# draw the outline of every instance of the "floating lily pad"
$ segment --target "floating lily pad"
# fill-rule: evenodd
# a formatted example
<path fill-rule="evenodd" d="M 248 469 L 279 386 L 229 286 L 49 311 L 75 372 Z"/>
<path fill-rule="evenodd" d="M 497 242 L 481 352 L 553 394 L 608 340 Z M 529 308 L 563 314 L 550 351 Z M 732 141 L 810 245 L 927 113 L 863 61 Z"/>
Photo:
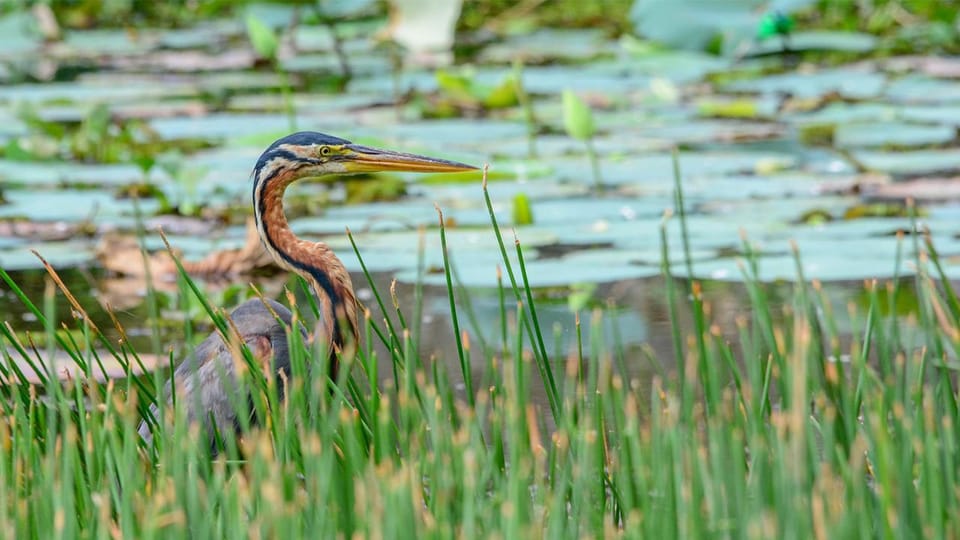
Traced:
<path fill-rule="evenodd" d="M 796 156 L 784 153 L 746 150 L 738 152 L 682 152 L 679 157 L 681 173 L 684 178 L 725 175 L 750 172 L 777 171 L 790 169 L 797 164 Z M 665 189 L 672 189 L 673 181 L 673 162 L 670 154 L 632 156 L 616 161 L 609 160 L 601 164 L 603 182 L 610 184 L 639 184 L 645 188 L 661 192 Z M 590 165 L 585 155 L 579 159 L 564 158 L 563 161 L 557 160 L 558 170 L 562 178 L 578 182 L 592 182 Z"/>
<path fill-rule="evenodd" d="M 242 35 L 246 30 L 239 19 L 221 19 L 207 22 L 202 22 L 189 28 L 165 29 L 159 34 L 159 45 L 165 48 L 178 50 L 204 48 L 217 44 L 229 37 Z"/>
<path fill-rule="evenodd" d="M 0 18 L 0 33 L 3 37 L 3 46 L 0 50 L 0 58 L 13 59 L 39 48 L 43 41 L 42 36 L 36 27 L 36 23 L 32 15 L 25 9 L 9 13 Z"/>
<path fill-rule="evenodd" d="M 757 79 L 736 81 L 723 86 L 724 91 L 787 94 L 797 97 L 806 98 L 818 97 L 835 92 L 844 97 L 858 99 L 865 99 L 879 96 L 883 90 L 886 80 L 882 74 L 863 70 L 856 72 L 848 68 L 824 70 L 811 73 L 792 73 L 773 75 Z"/>
<path fill-rule="evenodd" d="M 871 51 L 876 47 L 877 38 L 870 34 L 855 32 L 820 30 L 812 31 L 794 32 L 790 34 L 788 43 L 791 51 L 833 51 L 855 53 L 866 53 Z M 783 51 L 783 45 L 779 39 L 767 39 L 749 48 L 747 54 L 762 54 L 779 52 Z"/>
<path fill-rule="evenodd" d="M 672 141 L 655 138 L 625 137 L 620 134 L 606 134 L 595 137 L 592 142 L 595 150 L 601 156 L 643 152 L 666 152 L 670 150 Z M 580 154 L 584 153 L 584 143 L 565 135 L 545 135 L 536 137 L 535 145 L 537 157 L 544 158 L 550 156 Z M 481 148 L 488 149 L 495 157 L 512 158 L 524 158 L 530 155 L 530 148 L 528 138 L 507 139 L 493 144 L 486 144 Z M 539 164 L 539 168 L 553 169 L 549 164 L 549 160 L 545 160 Z M 529 161 L 524 164 L 529 169 Z"/>
<path fill-rule="evenodd" d="M 216 113 L 207 116 L 189 117 L 160 118 L 151 120 L 150 127 L 164 139 L 206 138 L 211 139 L 234 137 L 266 132 L 279 133 L 289 132 L 289 120 L 285 115 L 276 114 Z"/>
<path fill-rule="evenodd" d="M 105 29 L 101 30 L 87 30 L 76 32 L 67 32 L 64 37 L 62 45 L 75 55 L 91 56 L 107 54 L 114 55 L 135 55 L 142 54 L 156 47 L 159 41 L 158 36 L 152 33 L 132 32 L 122 29 Z"/>
<path fill-rule="evenodd" d="M 581 263 L 559 259 L 533 260 L 525 263 L 529 284 L 532 288 L 566 286 L 577 283 L 604 283 L 643 278 L 659 274 L 659 269 L 646 266 L 624 264 L 612 266 L 600 266 L 590 263 Z M 493 288 L 497 286 L 497 263 L 492 261 L 488 264 L 457 265 L 458 283 L 469 288 Z M 422 280 L 425 285 L 444 286 L 447 278 L 441 273 L 435 272 L 424 275 Z M 409 271 L 396 274 L 399 282 L 415 283 L 417 278 L 416 272 Z M 505 286 L 510 287 L 509 281 L 504 277 Z M 519 270 L 514 265 L 515 273 Z"/>
<path fill-rule="evenodd" d="M 0 217 L 20 217 L 38 221 L 55 221 L 78 222 L 90 219 L 96 222 L 112 217 L 127 215 L 133 216 L 133 202 L 129 200 L 117 200 L 112 194 L 99 191 L 83 191 L 67 190 L 47 191 L 37 190 L 29 191 L 13 190 L 6 194 L 9 204 L 0 206 Z M 148 215 L 156 211 L 158 204 L 153 198 L 139 201 L 141 212 Z"/>
<path fill-rule="evenodd" d="M 238 249 L 244 246 L 246 240 L 242 231 L 232 231 L 228 229 L 215 232 L 208 232 L 202 236 L 187 236 L 166 234 L 167 239 L 173 249 L 181 251 L 183 259 L 192 260 L 199 260 L 213 252 L 219 250 Z M 149 251 L 166 251 L 166 245 L 159 234 L 149 231 L 144 237 L 144 247 Z"/>
<path fill-rule="evenodd" d="M 679 51 L 663 51 L 647 52 L 641 55 L 633 54 L 625 62 L 631 72 L 647 75 L 666 78 L 676 84 L 688 83 L 700 80 L 710 73 L 717 72 L 729 68 L 731 62 L 725 58 L 698 52 L 677 50 Z"/>
<path fill-rule="evenodd" d="M 897 175 L 917 175 L 946 172 L 960 170 L 960 150 L 952 149 L 942 150 L 920 150 L 905 152 L 868 151 L 857 151 L 852 153 L 853 158 L 869 170 L 885 172 Z"/>
<path fill-rule="evenodd" d="M 824 281 L 859 281 L 864 279 L 889 277 L 895 274 L 895 261 L 881 256 L 852 258 L 838 257 L 832 254 L 818 255 L 802 254 L 802 266 L 804 278 L 808 280 L 816 279 Z M 743 281 L 745 275 L 742 269 L 747 263 L 742 259 L 719 259 L 695 264 L 693 270 L 694 278 L 723 281 Z M 793 257 L 788 255 L 758 258 L 758 273 L 756 278 L 763 282 L 782 281 L 794 281 L 798 279 L 797 266 Z M 914 271 L 907 265 L 903 265 L 899 271 L 899 275 L 910 275 Z M 682 266 L 674 269 L 677 274 L 686 274 Z"/>
<path fill-rule="evenodd" d="M 643 250 L 629 249 L 593 249 L 578 251 L 565 256 L 561 259 L 569 263 L 584 264 L 592 264 L 604 266 L 631 265 L 639 265 L 649 267 L 651 276 L 660 273 L 660 267 L 662 259 L 662 250 L 652 248 Z M 717 257 L 717 250 L 701 249 L 691 250 L 690 257 L 692 261 L 710 260 Z M 682 264 L 686 261 L 686 253 L 681 249 L 673 249 L 668 254 L 668 259 L 671 265 Z"/>
<path fill-rule="evenodd" d="M 375 95 L 387 97 L 393 96 L 414 90 L 422 92 L 431 92 L 437 89 L 436 77 L 433 71 L 411 69 L 403 71 L 395 77 L 377 76 L 358 77 L 350 80 L 346 89 L 348 93 Z M 505 70 L 498 70 L 498 73 L 505 73 Z"/>
<path fill-rule="evenodd" d="M 782 136 L 785 128 L 777 124 L 761 122 L 754 122 L 723 120 L 689 120 L 660 127 L 648 129 L 640 132 L 644 135 L 670 141 L 676 145 L 709 143 L 714 142 L 741 142 L 770 139 Z"/>
<path fill-rule="evenodd" d="M 315 76 L 324 73 L 341 74 L 342 67 L 338 59 L 330 53 L 323 53 L 319 54 L 301 54 L 281 61 L 282 68 L 292 73 L 303 73 Z M 371 75 L 379 75 L 390 72 L 391 66 L 389 59 L 381 55 L 365 54 L 348 56 L 348 64 L 352 75 L 356 76 Z"/>
<path fill-rule="evenodd" d="M 882 103 L 832 103 L 821 109 L 811 112 L 787 115 L 787 119 L 803 124 L 823 124 L 832 126 L 852 122 L 882 122 L 895 120 L 901 115 L 897 107 Z"/>
<path fill-rule="evenodd" d="M 944 124 L 956 127 L 960 125 L 960 105 L 910 105 L 902 107 L 899 111 L 899 116 L 903 119 L 908 121 L 937 124 Z"/>
<path fill-rule="evenodd" d="M 870 217 L 851 220 L 838 220 L 814 225 L 796 226 L 787 231 L 782 231 L 774 237 L 772 241 L 783 242 L 791 240 L 802 242 L 813 239 L 819 241 L 825 240 L 840 242 L 865 242 L 869 239 L 879 239 L 893 242 L 898 231 L 908 231 L 912 228 L 910 219 L 905 217 L 891 218 Z M 838 247 L 833 253 L 838 254 L 844 252 Z M 872 245 L 866 242 L 866 246 Z"/>
<path fill-rule="evenodd" d="M 596 61 L 583 66 L 578 66 L 576 78 L 570 76 L 570 68 L 565 66 L 533 66 L 525 68 L 523 74 L 524 89 L 535 94 L 554 94 L 569 89 L 579 92 L 595 92 L 607 94 L 614 92 L 625 92 L 648 86 L 651 77 L 638 73 L 630 74 L 628 62 Z"/>
<path fill-rule="evenodd" d="M 910 198 L 921 204 L 931 203 L 933 204 L 944 203 L 948 201 L 960 201 L 960 177 L 950 178 L 921 178 L 904 182 L 874 186 L 864 191 L 864 198 L 873 201 L 904 201 Z"/>
<path fill-rule="evenodd" d="M 56 269 L 61 269 L 79 266 L 91 262 L 93 258 L 92 246 L 87 243 L 78 241 L 68 241 L 66 242 L 45 242 L 41 244 L 14 247 L 6 249 L 0 249 L 0 267 L 7 271 L 43 268 L 41 261 L 29 250 L 34 249 Z"/>
<path fill-rule="evenodd" d="M 290 26 L 299 9 L 294 5 L 260 2 L 246 4 L 242 18 L 253 17 L 264 24 L 274 28 L 281 28 Z"/>
<path fill-rule="evenodd" d="M 696 105 L 698 114 L 703 117 L 740 119 L 747 120 L 773 117 L 776 113 L 779 105 L 777 100 L 769 96 L 765 100 L 745 98 L 712 98 L 698 100 Z"/>
<path fill-rule="evenodd" d="M 369 272 L 394 272 L 400 282 L 415 282 L 421 260 L 421 255 L 416 248 L 404 250 L 378 250 L 371 252 L 360 245 L 360 254 L 363 258 L 363 263 Z M 503 267 L 500 251 L 477 251 L 470 249 L 462 250 L 455 247 L 449 247 L 449 256 L 456 274 L 461 276 L 470 273 L 472 268 L 488 268 L 495 272 L 498 265 Z M 443 254 L 439 248 L 424 249 L 422 256 L 425 283 L 438 284 L 445 282 L 443 271 Z M 338 255 L 349 271 L 360 272 L 363 268 L 355 250 L 339 250 Z M 535 260 L 538 255 L 537 249 L 524 249 L 525 262 Z M 512 265 L 518 264 L 515 253 L 508 252 Z"/>
<path fill-rule="evenodd" d="M 851 189 L 859 177 L 847 174 L 833 175 L 789 171 L 782 173 L 762 176 L 752 175 L 729 175 L 717 177 L 701 177 L 684 181 L 685 198 L 690 202 L 746 199 L 748 204 L 755 204 L 749 199 L 807 199 L 811 197 Z"/>
<path fill-rule="evenodd" d="M 601 220 L 612 222 L 658 219 L 662 216 L 665 209 L 672 205 L 670 199 L 657 197 L 629 198 L 616 197 L 599 199 L 580 198 L 574 199 L 555 199 L 536 202 L 533 207 L 537 225 L 545 225 L 556 224 L 565 225 L 570 224 L 574 220 L 581 223 L 594 223 Z"/>
<path fill-rule="evenodd" d="M 26 241 L 20 238 L 14 237 L 0 236 L 0 249 L 7 249 L 23 245 L 27 243 Z"/>
<path fill-rule="evenodd" d="M 23 84 L 0 86 L 0 103 L 25 102 L 39 103 L 52 102 L 114 103 L 165 97 L 192 95 L 192 89 L 186 85 L 159 85 L 130 81 L 128 82 L 99 85 L 80 82 L 62 83 Z"/>
<path fill-rule="evenodd" d="M 424 122 L 413 122 L 375 127 L 358 127 L 355 131 L 358 135 L 375 136 L 391 146 L 402 146 L 412 149 L 418 146 L 434 146 L 441 140 L 445 146 L 456 145 L 473 148 L 480 144 L 525 136 L 527 127 L 520 123 L 487 120 L 452 119 Z"/>
<path fill-rule="evenodd" d="M 552 180 L 534 179 L 518 174 L 516 181 L 508 182 L 496 182 L 488 184 L 488 191 L 496 209 L 500 204 L 513 199 L 517 194 L 524 193 L 533 201 L 586 195 L 589 189 L 583 184 L 560 183 Z M 457 201 L 468 201 L 472 200 L 481 201 L 482 193 L 480 182 L 472 182 L 468 184 L 444 184 L 414 185 L 409 188 L 409 192 L 428 199 L 438 201 L 447 201 L 450 205 Z"/>
<path fill-rule="evenodd" d="M 421 241 L 421 235 L 416 231 L 407 231 L 376 233 L 354 233 L 354 240 L 362 249 L 374 252 L 378 250 L 416 250 Z M 489 228 L 481 229 L 451 229 L 446 231 L 446 235 L 448 246 L 455 246 L 459 252 L 472 252 L 477 251 L 499 253 L 499 248 L 493 231 Z M 553 244 L 558 241 L 558 236 L 550 231 L 531 227 L 519 229 L 517 233 L 523 245 L 533 247 Z M 353 247 L 345 234 L 323 239 L 336 251 L 340 252 L 351 251 Z M 440 246 L 440 236 L 436 230 L 426 232 L 423 236 L 427 250 L 437 250 Z M 510 233 L 504 233 L 504 241 L 509 244 L 513 241 Z"/>
<path fill-rule="evenodd" d="M 920 125 L 889 122 L 882 123 L 841 124 L 837 126 L 834 132 L 833 140 L 835 145 L 842 148 L 865 147 L 913 147 L 937 145 L 942 145 L 950 142 L 956 138 L 956 131 L 954 127 L 942 125 Z"/>
<path fill-rule="evenodd" d="M 9 183 L 45 185 L 68 183 L 115 186 L 143 180 L 143 172 L 139 167 L 132 165 L 115 164 L 99 165 L 93 165 L 70 163 L 23 162 L 0 159 L 0 178 Z M 156 181 L 167 178 L 161 172 L 155 170 L 150 173 L 150 181 Z"/>
<path fill-rule="evenodd" d="M 960 101 L 960 81 L 951 81 L 916 75 L 901 78 L 892 82 L 886 90 L 886 96 L 894 101 L 922 103 L 946 103 Z"/>
<path fill-rule="evenodd" d="M 341 95 L 315 94 L 294 94 L 293 99 L 293 105 L 300 116 L 310 116 L 321 113 L 326 114 L 339 111 L 351 115 L 353 110 L 368 107 L 376 104 L 376 98 L 371 96 L 347 94 Z M 283 111 L 284 105 L 283 96 L 274 94 L 252 94 L 235 96 L 229 102 L 228 109 L 232 112 L 245 112 L 254 113 L 266 111 Z"/>
<path fill-rule="evenodd" d="M 604 39 L 603 31 L 586 29 L 569 30 L 548 28 L 521 35 L 508 37 L 502 41 L 484 48 L 480 55 L 480 60 L 484 62 L 501 63 L 509 63 L 519 58 L 529 63 L 560 59 L 567 61 L 590 59 L 605 53 L 610 54 L 614 49 L 614 44 Z"/>
<path fill-rule="evenodd" d="M 651 0 L 635 3 L 629 15 L 638 34 L 678 48 L 705 50 L 710 42 L 721 35 L 725 51 L 732 52 L 751 40 L 756 26 L 760 19 L 760 11 L 763 4 L 755 0 L 715 0 L 707 3 L 694 0 Z"/>
<path fill-rule="evenodd" d="M 324 16 L 339 19 L 348 19 L 377 13 L 380 4 L 375 0 L 325 0 L 320 7 Z"/>
<path fill-rule="evenodd" d="M 293 37 L 297 50 L 308 54 L 312 52 L 329 52 L 333 50 L 335 40 L 330 27 L 326 26 L 309 26 L 299 25 L 294 32 Z"/>
<path fill-rule="evenodd" d="M 342 234 L 347 227 L 355 233 L 401 231 L 415 231 L 419 226 L 434 227 L 439 223 L 432 201 L 420 199 L 412 199 L 387 203 L 373 203 L 330 207 L 323 216 L 299 218 L 291 221 L 291 227 L 300 232 L 324 235 Z M 462 202 L 457 206 L 444 205 L 444 219 L 449 223 L 455 223 L 457 227 L 484 227 L 490 224 L 488 212 L 477 200 L 475 205 L 469 206 Z M 507 213 L 499 217 L 507 223 Z"/>

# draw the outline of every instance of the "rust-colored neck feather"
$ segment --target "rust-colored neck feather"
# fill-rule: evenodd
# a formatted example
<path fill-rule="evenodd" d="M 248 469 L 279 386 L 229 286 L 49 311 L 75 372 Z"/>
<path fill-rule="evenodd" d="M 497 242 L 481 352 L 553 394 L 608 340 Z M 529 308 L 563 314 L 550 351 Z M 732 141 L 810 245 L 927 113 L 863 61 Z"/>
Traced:
<path fill-rule="evenodd" d="M 312 285 L 320 305 L 322 320 L 316 331 L 324 334 L 314 336 L 314 340 L 322 339 L 331 346 L 331 351 L 337 350 L 341 351 L 355 347 L 358 342 L 357 303 L 350 276 L 342 262 L 325 243 L 305 241 L 297 237 L 289 227 L 283 208 L 283 195 L 286 187 L 301 177 L 296 169 L 285 169 L 277 171 L 261 171 L 254 183 L 254 203 L 260 235 L 265 247 L 279 265 L 302 276 Z"/>

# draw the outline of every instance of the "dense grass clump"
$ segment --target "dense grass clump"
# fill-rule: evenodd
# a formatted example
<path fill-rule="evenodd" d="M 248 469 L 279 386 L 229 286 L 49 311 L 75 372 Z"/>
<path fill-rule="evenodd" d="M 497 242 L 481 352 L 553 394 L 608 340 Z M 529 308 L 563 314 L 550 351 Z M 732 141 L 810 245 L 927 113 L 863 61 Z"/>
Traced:
<path fill-rule="evenodd" d="M 674 279 L 664 264 L 675 351 L 675 368 L 651 380 L 628 380 L 622 351 L 600 340 L 604 314 L 595 311 L 574 324 L 578 336 L 594 332 L 590 349 L 565 359 L 549 355 L 545 345 L 518 243 L 515 266 L 493 220 L 504 258 L 500 321 L 485 322 L 497 338 L 473 344 L 464 333 L 457 342 L 462 373 L 448 373 L 442 364 L 418 356 L 414 306 L 398 306 L 383 323 L 365 317 L 363 345 L 334 382 L 307 364 L 324 357 L 291 332 L 294 375 L 286 384 L 287 401 L 278 402 L 276 386 L 242 347 L 237 348 L 262 426 L 243 426 L 241 437 L 222 433 L 222 453 L 212 461 L 200 431 L 182 421 L 182 408 L 165 409 L 156 419 L 158 446 L 146 448 L 136 432 L 161 377 L 102 383 L 91 380 L 61 382 L 50 373 L 39 387 L 26 384 L 10 354 L 41 365 L 56 348 L 73 356 L 88 374 L 96 366 L 95 344 L 135 367 L 136 357 L 126 344 L 107 341 L 75 305 L 80 333 L 58 330 L 51 309 L 35 306 L 4 272 L 7 284 L 47 327 L 50 350 L 37 350 L 17 339 L 9 324 L 1 328 L 8 351 L 0 375 L 4 381 L 0 430 L 0 530 L 6 538 L 172 538 L 464 537 L 541 538 L 623 536 L 654 538 L 739 537 L 763 538 L 960 537 L 957 477 L 960 465 L 955 370 L 960 334 L 960 300 L 939 272 L 937 253 L 917 235 L 910 238 L 919 253 L 915 282 L 866 283 L 867 309 L 851 309 L 852 339 L 842 339 L 837 320 L 820 288 L 799 278 L 790 304 L 775 311 L 753 274 L 755 261 L 748 256 L 744 271 L 752 309 L 738 320 L 739 340 L 731 344 L 711 321 L 711 307 L 697 283 Z M 913 287 L 921 300 L 913 313 L 898 319 L 888 315 L 904 287 Z M 545 387 L 549 406 L 543 411 L 529 399 L 533 386 Z M 455 329 L 463 301 L 451 280 L 450 293 Z M 208 305 L 220 331 L 230 337 L 231 327 Z M 483 361 L 482 378 L 473 381 L 471 361 Z M 386 359 L 373 350 L 379 341 L 391 352 Z M 382 364 L 393 376 L 378 384 Z M 376 301 L 387 313 L 389 303 L 377 293 Z M 689 313 L 693 328 L 679 327 Z"/>

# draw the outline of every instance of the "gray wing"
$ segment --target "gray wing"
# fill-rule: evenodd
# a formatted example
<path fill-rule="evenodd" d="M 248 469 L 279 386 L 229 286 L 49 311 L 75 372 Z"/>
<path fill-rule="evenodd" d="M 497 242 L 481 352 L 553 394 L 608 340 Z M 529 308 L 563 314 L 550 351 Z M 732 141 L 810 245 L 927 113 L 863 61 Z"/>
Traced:
<path fill-rule="evenodd" d="M 172 403 L 171 385 L 176 384 L 176 400 L 185 408 L 186 418 L 189 423 L 197 422 L 209 440 L 211 449 L 216 450 L 216 432 L 223 434 L 239 427 L 237 407 L 249 403 L 249 390 L 243 387 L 236 373 L 236 362 L 243 362 L 242 358 L 236 360 L 218 333 L 214 332 L 203 341 L 187 359 L 178 366 L 164 388 L 161 402 Z M 272 361 L 274 372 L 289 371 L 289 356 L 286 337 L 286 325 L 278 323 L 271 312 L 257 298 L 243 304 L 231 313 L 231 318 L 258 365 Z M 270 302 L 272 308 L 286 324 L 290 324 L 290 312 L 280 304 Z M 137 430 L 147 443 L 153 442 L 149 425 L 144 420 Z M 159 407 L 155 403 L 150 407 L 154 417 L 159 419 Z"/>
<path fill-rule="evenodd" d="M 241 384 L 236 374 L 236 362 L 244 362 L 235 358 L 217 334 L 210 336 L 197 348 L 195 352 L 177 367 L 172 378 L 166 384 L 163 391 L 163 401 L 172 405 L 173 397 L 170 387 L 175 384 L 176 399 L 185 409 L 186 420 L 190 423 L 198 423 L 213 447 L 216 441 L 216 430 L 225 433 L 238 427 L 237 407 L 247 402 L 249 393 Z M 257 360 L 268 361 L 272 355 L 268 338 L 262 335 L 242 336 Z M 139 433 L 148 442 L 152 442 L 152 435 L 146 422 L 140 422 Z M 159 407 L 154 403 L 150 408 L 155 418 L 159 418 Z"/>

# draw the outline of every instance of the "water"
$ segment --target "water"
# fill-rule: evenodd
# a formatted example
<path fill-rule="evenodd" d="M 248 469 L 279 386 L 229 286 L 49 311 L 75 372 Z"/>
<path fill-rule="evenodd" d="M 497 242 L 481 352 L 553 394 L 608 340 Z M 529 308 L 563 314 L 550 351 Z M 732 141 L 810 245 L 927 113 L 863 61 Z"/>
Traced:
<path fill-rule="evenodd" d="M 647 387 L 651 378 L 676 368 L 664 277 L 601 284 L 592 294 L 592 306 L 580 311 L 584 357 L 600 351 L 610 358 L 621 355 L 628 377 Z M 153 332 L 158 331 L 162 346 L 156 369 L 167 369 L 167 355 L 172 352 L 176 362 L 185 355 L 184 303 L 176 293 L 157 293 L 161 320 L 151 321 L 145 297 L 113 311 L 135 350 L 153 359 Z M 423 288 L 422 313 L 419 326 L 419 351 L 424 363 L 442 362 L 461 395 L 463 386 L 446 288 L 429 286 Z M 484 347 L 497 356 L 501 341 L 499 295 L 490 289 L 469 291 L 469 310 L 461 292 L 457 289 L 460 329 L 469 334 L 471 375 L 476 384 L 481 382 L 488 362 Z M 546 347 L 557 374 L 563 374 L 567 363 L 578 356 L 575 314 L 570 310 L 565 289 L 538 289 L 537 309 Z M 113 294 L 130 301 L 132 292 L 114 278 L 106 278 L 101 272 L 73 269 L 62 272 L 62 278 L 98 328 L 116 345 L 121 336 L 104 306 Z M 751 305 L 744 285 L 733 282 L 704 282 L 704 297 L 710 305 L 712 323 L 737 350 L 737 320 L 751 317 Z M 860 283 L 830 283 L 823 289 L 837 318 L 844 342 L 849 338 L 848 304 L 859 305 L 865 301 Z M 44 335 L 42 326 L 8 289 L 0 291 L 0 310 L 20 334 Z M 298 280 L 281 275 L 255 278 L 251 283 L 265 294 L 286 304 L 283 289 L 298 291 L 299 303 L 304 299 Z M 779 319 L 793 298 L 794 284 L 778 283 L 764 286 L 775 319 Z M 35 302 L 44 297 L 46 274 L 38 270 L 13 273 L 13 278 Z M 372 311 L 372 320 L 382 325 L 383 313 L 378 309 L 369 283 L 361 273 L 352 276 L 359 299 Z M 397 284 L 397 296 L 406 321 L 415 332 L 416 291 L 414 286 Z M 59 321 L 69 328 L 80 327 L 66 298 L 57 291 L 54 302 Z M 208 317 L 194 304 L 191 332 L 196 343 L 213 329 Z M 382 273 L 374 276 L 374 283 L 390 310 L 389 293 L 392 275 Z M 536 381 L 532 389 L 533 400 L 545 410 L 549 408 L 543 385 Z M 687 330 L 693 327 L 688 305 L 681 304 L 678 323 Z M 388 385 L 393 376 L 389 362 L 383 360 L 380 373 L 381 382 Z M 508 322 L 513 326 L 515 302 L 511 291 L 507 291 Z M 374 338 L 374 347 L 380 359 L 390 358 L 382 344 Z M 222 307 L 229 309 L 243 301 L 233 294 Z M 673 280 L 681 295 L 688 285 L 684 279 Z M 210 295 L 217 298 L 225 286 L 210 286 Z M 247 288 L 230 286 L 232 292 L 243 293 Z M 593 335 L 601 336 L 598 343 L 593 343 Z M 392 320 L 397 323 L 395 311 L 390 313 Z"/>

